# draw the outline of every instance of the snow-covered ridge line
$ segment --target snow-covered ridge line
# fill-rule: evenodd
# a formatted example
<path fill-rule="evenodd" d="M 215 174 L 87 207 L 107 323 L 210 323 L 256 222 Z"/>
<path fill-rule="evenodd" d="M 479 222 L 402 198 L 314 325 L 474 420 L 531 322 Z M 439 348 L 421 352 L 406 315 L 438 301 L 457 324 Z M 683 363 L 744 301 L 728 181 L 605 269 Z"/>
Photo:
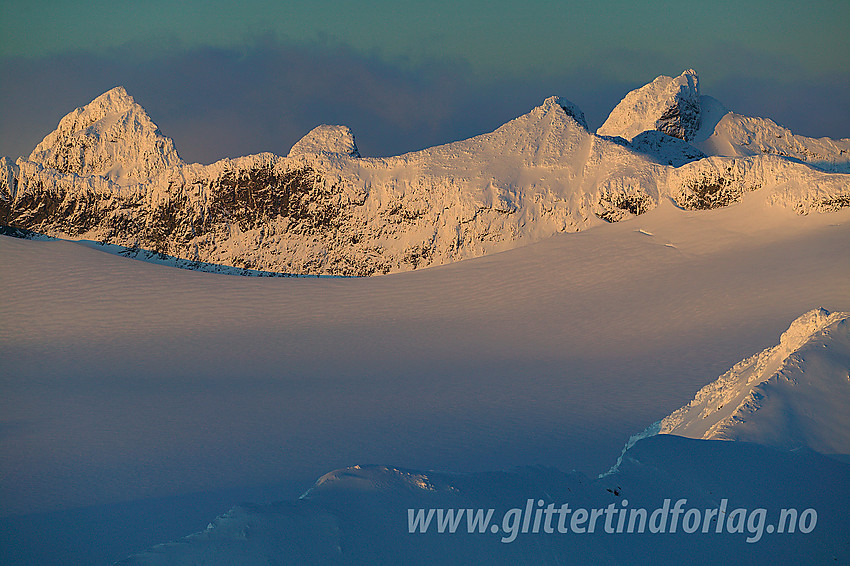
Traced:
<path fill-rule="evenodd" d="M 826 454 L 850 454 L 850 372 L 850 313 L 828 311 L 820 307 L 797 318 L 781 337 L 779 344 L 740 362 L 715 381 L 702 388 L 691 402 L 660 421 L 657 432 L 702 439 L 739 440 L 774 446 L 785 449 L 795 449 L 803 446 Z"/>
<path fill-rule="evenodd" d="M 205 165 L 181 163 L 170 139 L 163 137 L 141 108 L 119 86 L 65 117 L 26 160 L 0 160 L 0 224 L 61 237 L 93 240 L 149 250 L 183 259 L 264 271 L 304 274 L 365 275 L 403 271 L 476 257 L 538 241 L 560 232 L 578 231 L 600 223 L 620 221 L 650 210 L 665 198 L 686 209 L 705 209 L 737 203 L 747 191 L 768 191 L 768 201 L 804 213 L 850 207 L 850 175 L 827 172 L 804 164 L 781 147 L 713 156 L 705 150 L 721 145 L 719 134 L 704 132 L 718 121 L 719 106 L 700 96 L 697 73 L 688 71 L 676 79 L 663 77 L 627 96 L 606 123 L 619 124 L 624 135 L 648 127 L 628 142 L 612 125 L 610 135 L 590 134 L 580 108 L 557 96 L 494 131 L 465 140 L 389 158 L 361 158 L 350 130 L 343 126 L 319 126 L 297 143 L 286 157 L 265 153 Z M 809 154 L 840 169 L 844 140 L 824 142 Z M 725 148 L 739 138 L 724 133 Z"/>

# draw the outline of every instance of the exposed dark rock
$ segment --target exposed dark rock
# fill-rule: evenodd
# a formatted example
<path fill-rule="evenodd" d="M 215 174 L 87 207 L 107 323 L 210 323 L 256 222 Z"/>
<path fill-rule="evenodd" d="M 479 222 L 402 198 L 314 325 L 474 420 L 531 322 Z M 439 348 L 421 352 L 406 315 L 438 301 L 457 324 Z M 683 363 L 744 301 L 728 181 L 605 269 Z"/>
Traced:
<path fill-rule="evenodd" d="M 667 108 L 656 122 L 656 129 L 673 137 L 687 141 L 693 139 L 694 135 L 699 128 L 701 122 L 699 97 L 676 97 L 674 104 Z"/>
<path fill-rule="evenodd" d="M 630 192 L 632 193 L 618 192 L 620 193 L 605 194 L 600 197 L 599 204 L 603 209 L 597 212 L 596 216 L 608 222 L 617 222 L 626 218 L 630 215 L 639 215 L 644 213 L 651 209 L 653 205 L 652 199 L 647 194 L 640 192 Z"/>
<path fill-rule="evenodd" d="M 724 207 L 740 201 L 745 190 L 743 184 L 735 181 L 729 169 L 729 176 L 722 176 L 715 174 L 705 174 L 700 177 L 689 182 L 675 198 L 675 202 L 684 209 L 693 210 L 704 210 Z"/>
<path fill-rule="evenodd" d="M 629 147 L 634 150 L 649 156 L 659 163 L 676 167 L 707 157 L 704 153 L 683 140 L 659 131 L 650 130 L 640 134 L 633 139 Z"/>

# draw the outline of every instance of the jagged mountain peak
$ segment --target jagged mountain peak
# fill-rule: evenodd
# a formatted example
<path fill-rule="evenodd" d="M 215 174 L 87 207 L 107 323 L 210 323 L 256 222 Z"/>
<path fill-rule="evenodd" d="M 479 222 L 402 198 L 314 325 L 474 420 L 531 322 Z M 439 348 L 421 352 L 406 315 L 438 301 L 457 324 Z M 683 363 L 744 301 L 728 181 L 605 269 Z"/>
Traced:
<path fill-rule="evenodd" d="M 294 157 L 300 155 L 318 154 L 327 152 L 348 155 L 359 158 L 360 154 L 353 134 L 349 127 L 342 125 L 329 125 L 323 124 L 313 129 L 293 146 L 287 157 Z"/>
<path fill-rule="evenodd" d="M 628 93 L 610 114 L 607 120 L 597 131 L 598 135 L 619 136 L 629 140 L 646 130 L 657 130 L 686 141 L 692 140 L 700 126 L 701 111 L 699 81 L 697 72 L 689 68 L 677 77 L 659 76 L 650 83 Z"/>
<path fill-rule="evenodd" d="M 31 153 L 28 160 L 59 171 L 86 176 L 91 175 L 103 176 L 118 182 L 140 182 L 148 179 L 161 170 L 182 163 L 171 139 L 163 135 L 144 110 L 122 86 L 117 86 L 95 98 L 92 102 L 71 112 L 61 119 L 56 129 L 45 137 Z"/>
<path fill-rule="evenodd" d="M 104 111 L 125 110 L 129 109 L 137 105 L 134 99 L 123 86 L 118 85 L 100 95 L 84 108 L 90 112 L 99 109 Z"/>

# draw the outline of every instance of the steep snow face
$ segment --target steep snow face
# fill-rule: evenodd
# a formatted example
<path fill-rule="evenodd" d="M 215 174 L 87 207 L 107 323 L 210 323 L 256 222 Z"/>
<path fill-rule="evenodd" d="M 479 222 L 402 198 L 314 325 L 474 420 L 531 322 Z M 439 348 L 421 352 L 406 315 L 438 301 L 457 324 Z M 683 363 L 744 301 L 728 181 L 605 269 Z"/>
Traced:
<path fill-rule="evenodd" d="M 659 76 L 652 82 L 627 94 L 623 100 L 615 107 L 605 122 L 597 131 L 598 135 L 619 136 L 628 140 L 647 130 L 658 130 L 676 138 L 687 141 L 692 139 L 700 126 L 701 111 L 698 74 L 693 70 L 687 70 L 677 77 Z"/>
<path fill-rule="evenodd" d="M 359 150 L 356 145 L 353 133 L 347 126 L 339 125 L 320 125 L 312 130 L 291 148 L 288 157 L 294 157 L 306 154 L 318 154 L 325 152 L 342 154 L 360 158 Z"/>
<path fill-rule="evenodd" d="M 56 130 L 47 135 L 30 155 L 28 160 L 59 171 L 83 176 L 98 175 L 119 182 L 138 182 L 146 180 L 162 170 L 181 163 L 172 140 L 162 135 L 146 113 L 120 85 L 101 95 L 89 104 L 70 113 L 61 120 Z"/>
<path fill-rule="evenodd" d="M 562 97 L 555 97 L 553 101 L 559 105 L 564 111 L 586 130 L 589 129 L 583 111 L 574 103 Z"/>
<path fill-rule="evenodd" d="M 789 449 L 805 446 L 822 453 L 850 454 L 850 361 L 850 314 L 816 309 L 798 318 L 781 337 L 779 344 L 739 363 L 717 380 L 701 389 L 690 403 L 663 419 L 660 424 L 660 433 L 677 435 L 700 439 L 740 440 Z"/>
<path fill-rule="evenodd" d="M 769 119 L 743 116 L 729 111 L 718 122 L 708 138 L 693 144 L 706 153 L 712 155 L 737 157 L 767 154 L 788 157 L 802 161 L 820 169 L 830 172 L 850 173 L 850 139 L 811 138 L 795 134 Z"/>
<path fill-rule="evenodd" d="M 629 147 L 634 150 L 654 158 L 660 163 L 676 167 L 707 157 L 704 153 L 688 143 L 680 139 L 656 130 L 648 130 L 634 137 Z"/>

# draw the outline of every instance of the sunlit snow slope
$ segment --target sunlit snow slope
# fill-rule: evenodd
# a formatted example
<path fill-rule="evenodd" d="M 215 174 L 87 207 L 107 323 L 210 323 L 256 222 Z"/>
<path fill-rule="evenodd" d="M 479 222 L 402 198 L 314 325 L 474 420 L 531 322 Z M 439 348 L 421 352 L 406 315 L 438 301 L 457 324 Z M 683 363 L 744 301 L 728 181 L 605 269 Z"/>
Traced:
<path fill-rule="evenodd" d="M 714 211 L 682 211 L 668 204 L 630 221 L 557 237 L 528 247 L 439 268 L 379 278 L 347 279 L 249 279 L 166 268 L 107 254 L 79 244 L 0 238 L 4 297 L 0 304 L 0 409 L 7 431 L 0 442 L 4 515 L 297 478 L 306 483 L 329 470 L 357 463 L 394 463 L 422 469 L 479 470 L 536 462 L 597 473 L 608 469 L 628 436 L 686 403 L 701 386 L 742 359 L 769 347 L 799 314 L 820 306 L 850 312 L 850 211 L 802 216 L 766 205 L 756 191 L 740 204 Z"/>
<path fill-rule="evenodd" d="M 798 318 L 782 336 L 780 344 L 742 361 L 717 380 L 701 389 L 690 403 L 663 419 L 660 424 L 660 432 L 696 438 L 711 439 L 741 440 L 788 449 L 804 446 L 822 453 L 850 455 L 850 314 L 816 309 Z"/>

